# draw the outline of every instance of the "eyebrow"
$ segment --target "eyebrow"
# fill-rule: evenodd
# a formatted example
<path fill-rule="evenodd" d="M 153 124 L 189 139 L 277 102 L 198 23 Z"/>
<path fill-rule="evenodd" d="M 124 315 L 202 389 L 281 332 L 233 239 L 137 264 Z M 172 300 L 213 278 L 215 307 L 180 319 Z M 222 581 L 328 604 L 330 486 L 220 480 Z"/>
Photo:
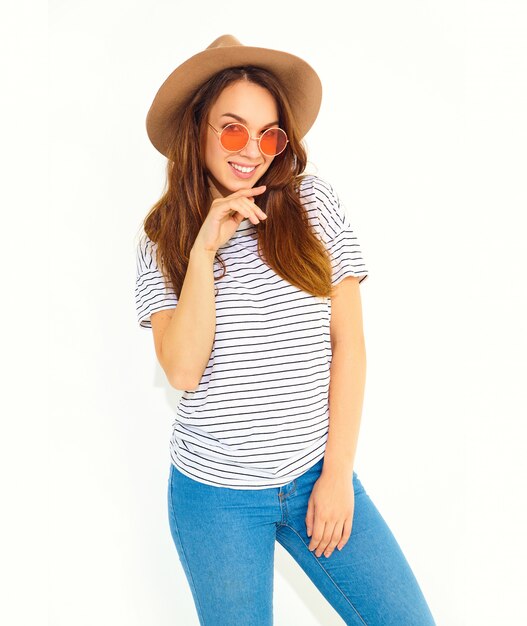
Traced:
<path fill-rule="evenodd" d="M 241 117 L 235 114 L 231 113 L 226 113 L 222 115 L 219 118 L 228 116 L 233 118 L 242 123 L 247 124 L 249 123 Z M 262 128 L 267 126 L 271 126 L 279 123 L 278 119 L 277 121 L 272 122 L 263 126 Z"/>

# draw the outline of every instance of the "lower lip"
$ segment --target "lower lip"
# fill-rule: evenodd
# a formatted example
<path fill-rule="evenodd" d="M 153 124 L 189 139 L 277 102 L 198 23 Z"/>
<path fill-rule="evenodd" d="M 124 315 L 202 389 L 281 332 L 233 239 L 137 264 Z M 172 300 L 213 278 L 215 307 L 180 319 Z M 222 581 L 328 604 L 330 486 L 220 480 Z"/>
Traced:
<path fill-rule="evenodd" d="M 230 168 L 238 178 L 245 179 L 251 178 L 255 172 L 257 168 L 255 168 L 251 171 L 247 173 L 242 172 L 236 169 L 229 163 Z"/>

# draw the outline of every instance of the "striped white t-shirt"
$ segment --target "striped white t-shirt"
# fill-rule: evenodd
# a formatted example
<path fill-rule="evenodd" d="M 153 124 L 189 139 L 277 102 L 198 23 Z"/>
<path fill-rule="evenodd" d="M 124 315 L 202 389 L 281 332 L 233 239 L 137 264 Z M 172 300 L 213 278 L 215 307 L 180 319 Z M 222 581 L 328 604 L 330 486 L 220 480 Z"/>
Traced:
<path fill-rule="evenodd" d="M 210 358 L 197 389 L 183 392 L 177 407 L 169 448 L 171 462 L 188 477 L 207 484 L 238 489 L 260 489 L 282 486 L 300 476 L 323 457 L 327 440 L 329 419 L 328 398 L 332 352 L 330 334 L 331 299 L 315 297 L 288 283 L 262 262 L 257 251 L 256 226 L 247 218 L 240 223 L 232 238 L 218 250 L 226 265 L 226 275 L 219 281 L 222 270 L 218 260 L 214 261 L 216 320 L 215 336 Z M 358 240 L 344 207 L 331 185 L 318 176 L 310 175 L 300 183 L 299 194 L 315 231 L 332 254 L 333 285 L 348 276 L 359 276 L 362 283 L 368 274 Z M 150 315 L 157 311 L 177 307 L 177 298 L 156 265 L 156 245 L 143 233 L 137 249 L 136 309 L 140 327 L 151 328 Z"/>

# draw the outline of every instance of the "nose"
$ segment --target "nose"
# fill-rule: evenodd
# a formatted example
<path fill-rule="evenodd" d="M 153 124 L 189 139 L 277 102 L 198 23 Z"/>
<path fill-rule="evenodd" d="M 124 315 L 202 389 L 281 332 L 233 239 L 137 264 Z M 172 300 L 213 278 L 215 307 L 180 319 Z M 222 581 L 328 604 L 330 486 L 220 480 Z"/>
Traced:
<path fill-rule="evenodd" d="M 258 142 L 258 138 L 250 138 L 248 143 L 245 147 L 239 154 L 248 158 L 254 159 L 264 157 L 265 159 L 265 155 L 260 151 Z"/>

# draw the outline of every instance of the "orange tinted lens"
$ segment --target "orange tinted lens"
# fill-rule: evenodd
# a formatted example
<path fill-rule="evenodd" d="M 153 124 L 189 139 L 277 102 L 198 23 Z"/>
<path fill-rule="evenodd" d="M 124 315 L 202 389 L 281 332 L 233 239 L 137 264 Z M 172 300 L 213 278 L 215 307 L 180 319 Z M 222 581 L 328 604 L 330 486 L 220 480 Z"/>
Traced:
<path fill-rule="evenodd" d="M 287 135 L 281 128 L 272 128 L 265 131 L 261 138 L 260 145 L 262 150 L 265 154 L 270 156 L 275 155 L 283 151 L 287 142 Z"/>
<path fill-rule="evenodd" d="M 221 142 L 224 148 L 229 151 L 237 151 L 243 149 L 247 143 L 249 136 L 246 128 L 239 124 L 230 124 L 224 128 L 221 134 Z"/>

